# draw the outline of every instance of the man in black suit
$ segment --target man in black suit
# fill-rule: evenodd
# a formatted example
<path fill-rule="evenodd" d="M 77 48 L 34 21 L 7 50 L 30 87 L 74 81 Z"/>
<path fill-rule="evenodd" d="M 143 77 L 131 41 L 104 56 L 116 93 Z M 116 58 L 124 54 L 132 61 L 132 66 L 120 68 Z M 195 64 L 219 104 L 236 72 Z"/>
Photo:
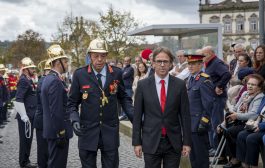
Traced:
<path fill-rule="evenodd" d="M 139 81 L 135 98 L 135 109 L 133 125 L 133 135 L 132 142 L 136 156 L 140 158 L 144 151 L 145 168 L 160 168 L 163 160 L 163 168 L 179 167 L 181 152 L 183 156 L 188 156 L 190 152 L 191 136 L 191 122 L 189 108 L 189 104 L 186 86 L 184 81 L 172 76 L 168 73 L 173 61 L 173 56 L 169 49 L 163 47 L 159 47 L 154 51 L 153 55 L 155 74 L 148 78 Z"/>
<path fill-rule="evenodd" d="M 132 99 L 126 94 L 124 84 L 122 78 L 122 72 L 119 68 L 106 64 L 106 62 L 108 51 L 106 41 L 99 39 L 91 40 L 88 50 L 91 60 L 91 64 L 80 68 L 75 71 L 69 95 L 68 104 L 68 110 L 71 114 L 71 118 L 74 130 L 78 138 L 78 144 L 80 160 L 83 168 L 95 168 L 97 159 L 97 151 L 101 149 L 101 156 L 102 168 L 118 168 L 119 164 L 118 148 L 119 146 L 119 122 L 117 110 L 117 102 L 119 101 L 126 114 L 131 122 L 133 119 L 133 112 Z"/>

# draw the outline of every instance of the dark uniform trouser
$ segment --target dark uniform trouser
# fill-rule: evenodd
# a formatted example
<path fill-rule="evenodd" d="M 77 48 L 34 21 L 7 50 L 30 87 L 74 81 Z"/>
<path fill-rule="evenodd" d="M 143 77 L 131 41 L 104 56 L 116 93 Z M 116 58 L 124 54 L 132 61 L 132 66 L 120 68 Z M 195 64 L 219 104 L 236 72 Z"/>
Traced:
<path fill-rule="evenodd" d="M 209 141 L 208 134 L 206 133 L 202 135 L 198 135 L 198 133 L 194 132 L 192 134 L 192 144 L 191 148 L 192 148 L 190 156 L 190 160 L 191 162 L 192 168 L 209 168 L 209 156 L 208 151 Z"/>
<path fill-rule="evenodd" d="M 69 145 L 69 140 L 67 140 L 67 142 L 63 148 L 58 147 L 56 139 L 49 139 L 47 140 L 48 144 L 48 150 L 49 154 L 48 163 L 48 168 L 66 168 L 68 155 Z"/>
<path fill-rule="evenodd" d="M 31 147 L 33 136 L 33 122 L 31 119 L 31 136 L 30 138 L 26 138 L 25 127 L 25 123 L 19 118 L 16 120 L 18 121 L 19 135 L 19 163 L 21 167 L 25 166 L 26 164 L 30 163 L 29 157 L 30 155 Z"/>
<path fill-rule="evenodd" d="M 181 151 L 178 151 L 178 152 L 174 149 L 169 140 L 168 137 L 161 137 L 157 150 L 154 154 L 150 154 L 144 153 L 145 168 L 161 168 L 161 164 L 163 160 L 163 168 L 175 168 L 179 167 L 180 159 L 181 155 Z"/>
<path fill-rule="evenodd" d="M 99 137 L 98 147 L 101 151 L 101 158 L 102 168 L 118 168 L 119 166 L 119 157 L 118 148 L 113 150 L 105 151 L 104 148 L 101 133 Z M 97 151 L 92 151 L 84 150 L 79 148 L 79 154 L 82 166 L 82 168 L 96 168 L 97 166 L 96 161 L 97 155 Z"/>
<path fill-rule="evenodd" d="M 244 130 L 239 133 L 237 139 L 237 154 L 236 152 L 237 159 L 249 165 L 254 166 L 258 166 L 258 162 L 259 156 L 260 147 L 263 146 L 262 138 L 265 133 L 265 132 L 258 132 L 254 133 Z"/>
<path fill-rule="evenodd" d="M 48 144 L 46 139 L 44 139 L 42 135 L 43 131 L 39 129 L 36 129 L 37 146 L 37 157 L 38 167 L 41 168 L 47 168 L 48 164 Z"/>
<path fill-rule="evenodd" d="M 244 130 L 244 128 L 245 124 L 238 124 L 240 125 L 233 126 L 229 128 L 228 127 L 226 138 L 227 142 L 226 144 L 226 148 L 228 152 L 230 157 L 235 158 L 236 158 L 236 150 L 237 136 L 240 131 Z"/>
<path fill-rule="evenodd" d="M 4 120 L 3 117 L 4 119 L 4 108 L 2 107 L 0 107 L 0 125 L 2 125 Z"/>

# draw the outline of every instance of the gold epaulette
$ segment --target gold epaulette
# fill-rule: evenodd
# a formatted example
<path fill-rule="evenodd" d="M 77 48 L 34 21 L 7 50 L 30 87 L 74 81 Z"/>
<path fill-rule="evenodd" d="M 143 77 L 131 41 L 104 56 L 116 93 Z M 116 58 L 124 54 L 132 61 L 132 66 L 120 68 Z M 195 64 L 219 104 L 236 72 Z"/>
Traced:
<path fill-rule="evenodd" d="M 203 77 L 207 78 L 211 77 L 209 75 L 205 73 L 203 73 L 199 74 Z"/>

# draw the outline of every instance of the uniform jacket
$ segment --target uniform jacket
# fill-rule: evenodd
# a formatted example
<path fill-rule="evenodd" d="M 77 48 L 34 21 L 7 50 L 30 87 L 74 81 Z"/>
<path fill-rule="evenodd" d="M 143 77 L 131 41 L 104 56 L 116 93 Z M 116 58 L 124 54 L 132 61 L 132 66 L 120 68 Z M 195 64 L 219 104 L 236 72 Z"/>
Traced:
<path fill-rule="evenodd" d="M 97 79 L 93 71 L 93 68 L 89 65 L 76 70 L 73 76 L 73 80 L 70 91 L 69 96 L 68 105 L 68 111 L 71 112 L 71 118 L 72 122 L 80 122 L 81 128 L 83 136 L 79 136 L 79 147 L 85 150 L 96 151 L 98 146 L 99 135 L 101 134 L 104 147 L 104 150 L 111 150 L 116 149 L 119 145 L 119 124 L 117 107 L 118 99 L 128 117 L 132 122 L 133 112 L 132 99 L 126 94 L 122 78 L 122 72 L 120 69 L 106 64 L 107 68 L 106 81 L 103 88 L 105 95 L 108 99 L 108 103 L 104 106 L 101 105 L 102 92 L 99 87 Z M 79 106 L 81 103 L 80 109 L 81 109 L 79 114 Z"/>
<path fill-rule="evenodd" d="M 209 77 L 206 73 L 199 72 L 191 84 L 189 81 L 188 90 L 189 102 L 190 106 L 191 122 L 191 126 L 192 132 L 197 132 L 198 128 L 198 126 L 202 117 L 205 117 L 209 119 L 211 118 L 212 107 L 214 100 L 214 88 L 213 84 L 210 79 L 209 81 Z"/>
<path fill-rule="evenodd" d="M 228 67 L 223 61 L 216 57 L 215 57 L 207 63 L 207 65 L 205 69 L 205 73 L 209 75 L 215 87 L 223 88 L 224 92 L 221 96 L 225 96 L 227 95 L 225 90 L 227 85 L 227 84 L 231 78 L 231 75 L 229 71 Z"/>
<path fill-rule="evenodd" d="M 41 130 L 43 129 L 43 112 L 41 100 L 41 88 L 43 81 L 45 77 L 46 76 L 42 76 L 38 81 L 36 93 L 37 95 L 37 108 L 34 119 L 34 123 L 33 124 L 34 128 Z"/>
<path fill-rule="evenodd" d="M 65 135 L 67 139 L 69 139 L 73 136 L 73 132 L 70 120 L 70 114 L 66 112 L 67 98 L 67 89 L 65 83 L 60 78 L 58 73 L 52 70 L 51 70 L 49 74 L 44 78 L 41 88 L 41 99 L 43 111 L 43 137 L 47 139 L 56 139 L 57 135 L 60 131 L 64 130 L 66 131 Z"/>
<path fill-rule="evenodd" d="M 176 151 L 180 152 L 182 145 L 191 145 L 191 123 L 190 118 L 189 103 L 186 86 L 184 81 L 169 75 L 169 77 L 166 101 L 164 113 L 162 113 L 160 104 L 156 89 L 155 78 L 154 74 L 151 77 L 143 79 L 138 82 L 138 86 L 136 90 L 135 101 L 135 109 L 133 127 L 133 131 L 132 144 L 135 146 L 142 144 L 143 152 L 153 154 L 155 153 L 159 144 L 161 136 L 161 129 L 163 125 L 166 128 L 169 139 L 172 145 Z"/>
<path fill-rule="evenodd" d="M 134 78 L 134 70 L 132 66 L 130 65 L 126 65 L 128 66 L 124 67 L 122 75 L 122 77 L 124 84 L 125 89 L 132 89 L 132 86 Z"/>
<path fill-rule="evenodd" d="M 27 115 L 31 120 L 33 119 L 37 108 L 37 102 L 36 91 L 36 87 L 31 78 L 26 76 L 27 75 L 23 74 L 20 77 L 20 78 L 17 85 L 16 100 L 18 102 L 24 103 Z M 20 116 L 17 112 L 17 118 L 20 118 Z"/>

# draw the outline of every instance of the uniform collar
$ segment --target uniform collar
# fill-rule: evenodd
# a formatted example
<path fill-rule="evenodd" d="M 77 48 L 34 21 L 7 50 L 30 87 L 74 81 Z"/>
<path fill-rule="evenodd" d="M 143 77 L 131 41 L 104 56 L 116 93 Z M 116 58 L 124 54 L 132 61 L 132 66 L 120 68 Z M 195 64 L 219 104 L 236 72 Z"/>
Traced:
<path fill-rule="evenodd" d="M 205 63 L 205 67 L 207 67 L 210 63 L 211 61 L 212 63 L 212 59 L 213 60 L 218 56 L 215 55 L 213 56 L 206 62 Z"/>
<path fill-rule="evenodd" d="M 105 64 L 104 66 L 100 73 L 102 76 L 106 77 L 107 72 L 107 68 Z M 95 67 L 91 66 L 95 74 L 95 75 L 100 74 L 93 68 Z"/>

